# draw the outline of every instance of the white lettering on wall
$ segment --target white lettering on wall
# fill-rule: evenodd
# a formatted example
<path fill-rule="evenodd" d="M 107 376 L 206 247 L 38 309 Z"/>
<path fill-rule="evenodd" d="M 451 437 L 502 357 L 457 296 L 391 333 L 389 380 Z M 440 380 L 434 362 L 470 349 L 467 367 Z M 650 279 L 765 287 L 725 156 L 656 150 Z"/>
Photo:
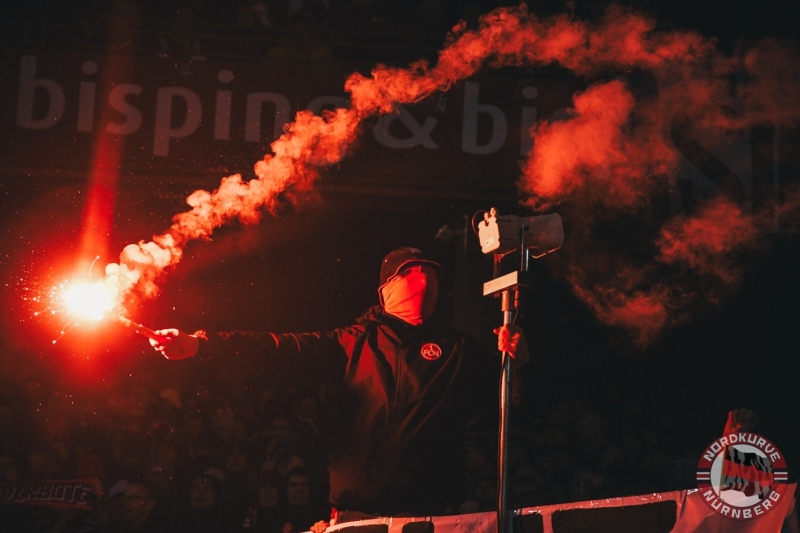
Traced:
<path fill-rule="evenodd" d="M 36 56 L 23 55 L 21 60 L 20 79 L 18 94 L 17 117 L 17 125 L 24 128 L 38 130 L 50 128 L 60 121 L 63 115 L 65 107 L 65 96 L 62 87 L 54 80 L 43 78 L 36 78 L 36 66 L 37 60 Z M 33 116 L 37 90 L 40 94 L 43 90 L 47 95 L 47 110 L 40 119 Z"/>
<path fill-rule="evenodd" d="M 273 135 L 272 140 L 277 139 L 282 133 L 284 124 L 290 122 L 291 105 L 287 97 L 278 93 L 266 92 L 256 92 L 248 95 L 247 100 L 245 126 L 245 141 L 259 142 L 261 139 L 262 110 L 264 102 L 271 102 L 274 106 L 275 111 L 274 120 Z"/>
<path fill-rule="evenodd" d="M 82 81 L 80 87 L 78 109 L 78 116 L 76 128 L 78 132 L 92 132 L 94 125 L 95 108 L 96 100 L 96 83 L 91 81 Z M 98 69 L 97 63 L 90 61 L 85 61 L 81 68 L 82 72 L 87 75 L 94 75 Z"/>
<path fill-rule="evenodd" d="M 506 117 L 502 110 L 494 105 L 478 103 L 480 83 L 476 82 L 466 82 L 464 88 L 464 108 L 463 115 L 462 148 L 464 152 L 480 155 L 491 154 L 500 149 L 506 141 L 508 127 Z M 486 114 L 492 121 L 492 134 L 489 142 L 483 145 L 478 145 L 478 123 L 480 114 Z"/>
<path fill-rule="evenodd" d="M 121 84 L 114 87 L 109 94 L 109 104 L 112 109 L 122 114 L 126 119 L 120 124 L 109 122 L 105 128 L 108 133 L 119 135 L 130 135 L 139 129 L 142 124 L 142 115 L 139 110 L 128 102 L 126 96 L 130 94 L 139 96 L 142 91 L 142 87 L 134 84 Z"/>
<path fill-rule="evenodd" d="M 232 91 L 228 90 L 218 90 L 216 96 L 214 139 L 219 140 L 230 140 L 231 114 L 233 95 Z M 228 84 L 234 79 L 234 73 L 226 69 L 218 73 L 217 78 L 221 83 Z"/>
<path fill-rule="evenodd" d="M 522 112 L 520 134 L 520 154 L 524 156 L 528 154 L 532 151 L 534 144 L 533 134 L 531 136 L 531 129 L 536 125 L 538 118 L 538 107 L 522 106 Z M 525 99 L 532 100 L 538 96 L 538 90 L 532 86 L 528 86 L 523 89 L 522 94 Z"/>
<path fill-rule="evenodd" d="M 159 157 L 169 157 L 174 141 L 208 131 L 217 142 L 243 138 L 248 142 L 277 139 L 283 132 L 284 126 L 292 120 L 292 105 L 287 96 L 274 92 L 237 92 L 233 82 L 236 77 L 232 69 L 222 68 L 215 74 L 219 85 L 211 95 L 195 92 L 192 88 L 179 86 L 155 87 L 139 85 L 126 80 L 112 80 L 101 84 L 106 75 L 95 60 L 82 61 L 78 79 L 50 79 L 37 62 L 36 55 L 21 55 L 16 125 L 27 130 L 44 130 L 56 126 L 87 134 L 102 130 L 115 135 L 132 135 L 146 128 L 152 132 L 152 155 Z M 434 131 L 444 138 L 461 135 L 461 148 L 464 154 L 490 155 L 499 151 L 508 141 L 508 119 L 503 109 L 495 105 L 480 102 L 480 83 L 473 81 L 464 83 L 464 102 L 461 119 L 462 131 L 452 131 L 436 114 L 445 114 L 441 98 L 431 115 L 397 104 L 395 112 L 376 119 L 373 136 L 382 146 L 396 150 L 412 149 L 420 146 L 433 150 L 440 150 L 440 141 L 434 139 Z M 529 154 L 533 144 L 530 130 L 539 118 L 538 107 L 532 103 L 521 107 L 520 154 Z M 307 108 L 319 116 L 325 109 L 350 108 L 349 98 L 337 95 L 320 95 L 310 100 Z M 529 102 L 538 97 L 538 88 L 526 86 L 521 95 Z M 75 122 L 67 126 L 61 119 L 67 111 L 77 112 Z M 244 120 L 233 112 L 238 104 L 244 108 Z M 206 119 L 214 121 L 201 131 L 205 109 Z M 272 138 L 261 132 L 265 125 L 271 128 Z M 117 113 L 101 113 L 105 106 Z"/>
<path fill-rule="evenodd" d="M 170 139 L 185 138 L 192 134 L 200 125 L 202 116 L 202 104 L 198 95 L 192 91 L 183 87 L 172 86 L 159 89 L 157 93 L 156 104 L 156 114 L 154 136 L 153 153 L 158 156 L 167 156 L 169 152 L 169 145 Z M 181 125 L 172 127 L 172 106 L 175 98 L 182 98 L 186 105 L 186 112 Z"/>
<path fill-rule="evenodd" d="M 415 147 L 421 145 L 429 149 L 438 149 L 437 144 L 431 139 L 431 133 L 437 122 L 437 120 L 427 115 L 423 124 L 419 124 L 413 116 L 408 111 L 405 106 L 397 105 L 395 111 L 380 118 L 377 123 L 374 129 L 374 136 L 381 144 L 387 147 L 397 149 L 406 149 Z M 390 126 L 398 119 L 412 135 L 402 138 L 394 137 L 390 132 Z"/>

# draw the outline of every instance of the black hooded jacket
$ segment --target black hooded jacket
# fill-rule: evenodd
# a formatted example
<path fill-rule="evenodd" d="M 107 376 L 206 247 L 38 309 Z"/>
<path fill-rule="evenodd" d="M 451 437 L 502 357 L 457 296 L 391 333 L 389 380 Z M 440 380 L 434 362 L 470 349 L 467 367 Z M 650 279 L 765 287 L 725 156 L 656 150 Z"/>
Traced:
<path fill-rule="evenodd" d="M 204 334 L 208 341 L 201 349 L 200 355 L 215 354 L 231 350 L 262 354 L 270 370 L 311 380 L 342 384 L 343 395 L 330 467 L 330 503 L 337 509 L 384 516 L 400 514 L 427 515 L 451 512 L 465 500 L 464 458 L 466 418 L 478 407 L 495 413 L 501 365 L 499 357 L 492 354 L 474 339 L 430 320 L 418 326 L 412 326 L 385 313 L 377 306 L 367 311 L 353 326 L 322 333 L 278 334 L 258 332 L 237 332 Z"/>

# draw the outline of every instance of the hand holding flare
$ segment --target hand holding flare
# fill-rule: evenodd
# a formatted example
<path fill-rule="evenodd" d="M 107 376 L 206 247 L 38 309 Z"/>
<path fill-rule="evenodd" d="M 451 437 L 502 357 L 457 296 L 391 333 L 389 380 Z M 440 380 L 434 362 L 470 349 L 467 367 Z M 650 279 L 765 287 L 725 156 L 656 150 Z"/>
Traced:
<path fill-rule="evenodd" d="M 173 328 L 154 331 L 154 336 L 150 338 L 150 343 L 153 348 L 160 353 L 167 359 L 172 360 L 179 360 L 192 357 L 196 355 L 199 348 L 199 339 L 196 335 L 192 335 Z"/>

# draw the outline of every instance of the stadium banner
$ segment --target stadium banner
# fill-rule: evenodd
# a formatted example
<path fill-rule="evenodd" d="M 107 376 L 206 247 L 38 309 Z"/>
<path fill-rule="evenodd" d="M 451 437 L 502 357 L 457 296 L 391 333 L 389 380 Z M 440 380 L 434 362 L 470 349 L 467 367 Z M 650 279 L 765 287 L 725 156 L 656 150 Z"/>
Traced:
<path fill-rule="evenodd" d="M 235 173 L 252 178 L 254 164 L 272 151 L 270 145 L 302 109 L 321 114 L 323 110 L 349 106 L 349 95 L 343 90 L 346 78 L 357 71 L 368 75 L 370 69 L 298 62 L 229 63 L 210 61 L 196 63 L 188 70 L 174 61 L 162 58 L 85 52 L 22 50 L 0 52 L 0 64 L 10 80 L 0 91 L 6 105 L 0 109 L 0 170 L 40 174 L 50 171 L 53 178 L 78 178 L 90 169 L 103 137 L 113 140 L 121 181 L 135 177 L 168 181 L 217 179 Z M 571 76 L 537 73 L 509 69 L 479 74 L 445 93 L 437 93 L 411 106 L 398 105 L 394 113 L 366 119 L 359 140 L 343 163 L 345 173 L 386 179 L 411 176 L 436 182 L 441 180 L 505 182 L 510 186 L 519 175 L 519 165 L 533 145 L 530 129 L 539 119 L 562 115 L 571 104 L 573 94 L 587 84 Z"/>
<path fill-rule="evenodd" d="M 588 531 L 622 533 L 696 533 L 712 531 L 731 533 L 780 533 L 786 522 L 789 531 L 797 531 L 797 519 L 794 496 L 797 483 L 787 485 L 785 496 L 772 511 L 749 520 L 735 520 L 716 513 L 704 502 L 701 492 L 697 489 L 586 501 L 519 509 L 514 512 L 513 533 L 576 533 Z M 337 524 L 328 528 L 327 533 L 496 533 L 496 512 L 487 512 L 452 516 L 379 518 Z"/>
<path fill-rule="evenodd" d="M 7 104 L 0 108 L 0 175 L 57 181 L 86 181 L 99 161 L 118 174 L 120 184 L 176 185 L 189 183 L 199 187 L 214 187 L 222 177 L 239 173 L 246 179 L 254 177 L 253 165 L 272 151 L 270 145 L 302 109 L 321 114 L 323 110 L 349 106 L 349 95 L 344 91 L 345 79 L 357 72 L 368 76 L 371 67 L 280 61 L 258 63 L 203 61 L 188 65 L 164 58 L 84 51 L 34 50 L 8 50 L 0 53 L 0 65 L 9 82 L 0 86 L 0 98 Z M 557 122 L 570 115 L 574 97 L 593 82 L 555 69 L 504 69 L 483 71 L 444 92 L 438 92 L 412 105 L 397 105 L 393 113 L 366 118 L 357 141 L 332 172 L 343 176 L 330 184 L 343 190 L 406 189 L 434 191 L 464 189 L 516 194 L 520 168 L 535 146 L 533 128 L 541 121 Z M 695 193 L 705 197 L 721 191 L 734 198 L 749 197 L 754 204 L 768 201 L 796 183 L 796 174 L 779 155 L 794 134 L 764 127 L 729 133 L 727 148 L 708 149 L 688 122 L 671 133 L 672 142 L 683 157 L 673 192 L 676 201 L 688 209 Z"/>

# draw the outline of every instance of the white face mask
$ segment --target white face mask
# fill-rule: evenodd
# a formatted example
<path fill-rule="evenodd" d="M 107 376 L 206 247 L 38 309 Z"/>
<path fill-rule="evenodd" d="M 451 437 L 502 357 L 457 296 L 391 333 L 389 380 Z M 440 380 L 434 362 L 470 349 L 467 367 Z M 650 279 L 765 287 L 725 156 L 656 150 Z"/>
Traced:
<path fill-rule="evenodd" d="M 392 278 L 380 288 L 382 299 L 382 304 L 386 312 L 412 325 L 419 325 L 433 313 L 438 296 L 438 278 L 436 272 L 430 267 L 422 265 L 415 265 L 401 272 Z"/>

